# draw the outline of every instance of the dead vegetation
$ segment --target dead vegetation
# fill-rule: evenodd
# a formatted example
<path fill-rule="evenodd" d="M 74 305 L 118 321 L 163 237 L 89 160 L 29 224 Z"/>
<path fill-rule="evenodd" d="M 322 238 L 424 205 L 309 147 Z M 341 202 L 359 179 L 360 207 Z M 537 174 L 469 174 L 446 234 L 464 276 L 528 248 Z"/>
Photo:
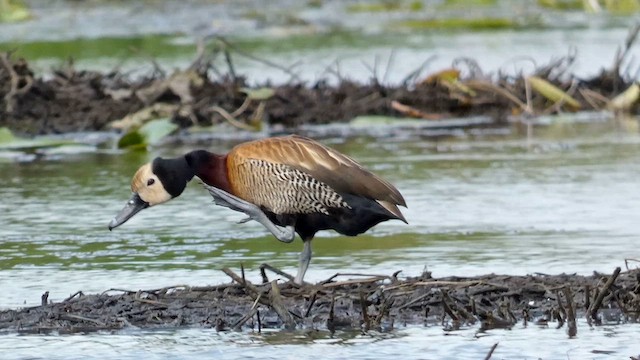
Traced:
<path fill-rule="evenodd" d="M 231 283 L 204 287 L 174 286 L 160 289 L 144 290 L 110 289 L 100 294 L 88 295 L 78 292 L 59 302 L 48 302 L 49 292 L 43 293 L 41 306 L 0 311 L 0 331 L 30 333 L 54 332 L 65 333 L 123 329 L 128 327 L 145 328 L 206 327 L 219 330 L 247 330 L 260 331 L 265 328 L 294 329 L 381 331 L 388 331 L 400 326 L 414 325 L 441 326 L 447 331 L 475 325 L 480 331 L 496 328 L 511 328 L 516 325 L 566 327 L 568 336 L 574 336 L 580 331 L 575 318 L 586 317 L 589 326 L 637 322 L 640 315 L 640 270 L 622 271 L 618 267 L 611 275 L 596 273 L 588 277 L 572 274 L 551 275 L 539 274 L 523 276 L 498 275 L 434 278 L 429 274 L 401 279 L 398 272 L 390 275 L 339 274 L 314 285 L 299 286 L 292 283 L 268 279 L 265 270 L 271 270 L 287 279 L 289 275 L 265 265 L 261 268 L 262 284 L 254 284 L 244 278 L 244 271 L 239 275 L 228 269 L 222 270 L 233 279 Z"/>
<path fill-rule="evenodd" d="M 292 72 L 292 82 L 278 86 L 264 85 L 250 88 L 243 77 L 236 75 L 232 61 L 233 56 L 248 56 L 221 39 L 217 39 L 222 45 L 209 52 L 202 45 L 191 67 L 168 75 L 157 66 L 146 76 L 134 80 L 117 71 L 105 73 L 77 70 L 71 62 L 48 78 L 35 77 L 26 60 L 13 58 L 9 52 L 0 55 L 0 95 L 3 101 L 0 107 L 0 125 L 22 134 L 42 134 L 131 128 L 155 117 L 169 117 L 182 128 L 227 123 L 246 130 L 257 129 L 264 123 L 294 129 L 300 125 L 345 122 L 359 115 L 382 115 L 419 118 L 434 121 L 445 118 L 482 115 L 490 117 L 498 125 L 511 116 L 522 118 L 565 111 L 607 111 L 638 113 L 640 88 L 636 82 L 640 73 L 640 68 L 629 55 L 640 31 L 640 23 L 632 29 L 609 69 L 603 69 L 599 75 L 589 79 L 580 79 L 569 73 L 577 54 L 571 54 L 539 67 L 531 74 L 512 76 L 501 74 L 485 74 L 473 59 L 461 59 L 448 68 L 423 76 L 423 69 L 417 69 L 400 84 L 387 86 L 374 77 L 367 85 L 343 79 L 335 86 L 323 80 L 313 84 L 300 83 Z M 268 64 L 286 71 L 277 64 Z"/>

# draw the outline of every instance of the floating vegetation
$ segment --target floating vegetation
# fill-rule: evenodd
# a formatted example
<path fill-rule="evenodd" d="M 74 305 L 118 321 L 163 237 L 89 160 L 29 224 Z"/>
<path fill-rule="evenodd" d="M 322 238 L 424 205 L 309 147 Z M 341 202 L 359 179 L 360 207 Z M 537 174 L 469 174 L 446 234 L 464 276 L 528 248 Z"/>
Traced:
<path fill-rule="evenodd" d="M 13 134 L 11 130 L 5 127 L 0 127 L 0 151 L 9 151 L 7 150 L 16 151 L 16 150 L 23 151 L 35 151 L 41 149 L 75 144 L 73 141 L 54 139 L 45 136 L 30 138 L 29 139 L 17 137 Z"/>
<path fill-rule="evenodd" d="M 120 138 L 117 144 L 119 148 L 138 149 L 146 149 L 150 146 L 156 145 L 169 135 L 175 132 L 178 128 L 177 124 L 172 123 L 170 118 L 165 118 L 161 119 L 155 119 L 147 122 L 138 128 L 130 130 Z"/>
<path fill-rule="evenodd" d="M 27 20 L 31 18 L 31 14 L 27 6 L 23 1 L 17 0 L 0 0 L 0 22 L 15 22 Z"/>
<path fill-rule="evenodd" d="M 419 11 L 423 9 L 424 5 L 422 1 L 410 1 L 410 2 L 399 0 L 384 0 L 377 2 L 366 2 L 350 4 L 346 7 L 347 12 L 355 13 L 366 12 L 383 12 L 406 11 Z"/>
<path fill-rule="evenodd" d="M 539 6 L 546 8 L 558 10 L 583 10 L 592 13 L 597 13 L 605 10 L 612 13 L 622 15 L 630 15 L 636 12 L 640 11 L 640 0 L 538 0 L 537 2 Z"/>
<path fill-rule="evenodd" d="M 515 21 L 509 18 L 455 18 L 435 19 L 426 19 L 422 20 L 418 19 L 412 19 L 399 21 L 393 24 L 396 27 L 404 27 L 412 29 L 429 29 L 448 30 L 457 29 L 480 30 L 490 30 L 514 28 L 519 27 L 519 24 Z"/>

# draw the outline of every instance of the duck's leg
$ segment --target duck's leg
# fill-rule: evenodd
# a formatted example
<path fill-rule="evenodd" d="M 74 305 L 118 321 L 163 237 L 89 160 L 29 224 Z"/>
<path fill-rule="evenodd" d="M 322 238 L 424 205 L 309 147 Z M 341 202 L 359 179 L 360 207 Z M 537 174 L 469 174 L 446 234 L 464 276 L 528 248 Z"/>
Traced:
<path fill-rule="evenodd" d="M 293 241 L 295 237 L 295 230 L 293 226 L 281 227 L 274 224 L 258 206 L 243 200 L 229 193 L 222 190 L 203 183 L 203 186 L 207 189 L 214 200 L 215 204 L 229 208 L 246 214 L 250 217 L 240 222 L 245 222 L 251 220 L 255 220 L 264 226 L 269 231 L 280 241 L 287 243 L 289 243 Z"/>
<path fill-rule="evenodd" d="M 304 276 L 307 270 L 311 260 L 312 256 L 311 239 L 303 239 L 303 250 L 300 255 L 299 266 L 298 272 L 294 280 L 295 283 L 302 285 Z"/>

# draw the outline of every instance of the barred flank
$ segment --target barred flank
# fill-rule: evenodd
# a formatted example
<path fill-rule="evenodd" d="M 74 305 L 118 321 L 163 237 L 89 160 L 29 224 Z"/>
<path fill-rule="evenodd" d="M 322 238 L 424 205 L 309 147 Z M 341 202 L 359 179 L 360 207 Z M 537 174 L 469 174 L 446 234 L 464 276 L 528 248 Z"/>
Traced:
<path fill-rule="evenodd" d="M 329 214 L 328 208 L 350 208 L 340 195 L 327 185 L 317 180 L 308 174 L 284 164 L 276 164 L 261 160 L 249 159 L 239 165 L 240 169 L 236 172 L 237 180 L 243 184 L 245 200 L 266 208 L 276 214 L 289 214 L 320 213 Z"/>

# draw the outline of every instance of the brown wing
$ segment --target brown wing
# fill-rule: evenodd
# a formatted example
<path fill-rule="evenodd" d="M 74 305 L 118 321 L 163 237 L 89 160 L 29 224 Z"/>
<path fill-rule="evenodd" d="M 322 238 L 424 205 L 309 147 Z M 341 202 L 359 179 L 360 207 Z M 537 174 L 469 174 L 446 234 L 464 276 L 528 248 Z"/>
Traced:
<path fill-rule="evenodd" d="M 231 174 L 233 168 L 238 166 L 250 159 L 264 160 L 270 163 L 287 165 L 295 169 L 306 173 L 340 193 L 342 192 L 362 196 L 376 200 L 389 211 L 400 219 L 406 221 L 396 205 L 406 206 L 406 202 L 398 190 L 388 182 L 371 173 L 355 161 L 347 156 L 308 138 L 292 135 L 292 136 L 269 138 L 239 145 L 232 149 L 228 156 L 228 166 Z"/>

